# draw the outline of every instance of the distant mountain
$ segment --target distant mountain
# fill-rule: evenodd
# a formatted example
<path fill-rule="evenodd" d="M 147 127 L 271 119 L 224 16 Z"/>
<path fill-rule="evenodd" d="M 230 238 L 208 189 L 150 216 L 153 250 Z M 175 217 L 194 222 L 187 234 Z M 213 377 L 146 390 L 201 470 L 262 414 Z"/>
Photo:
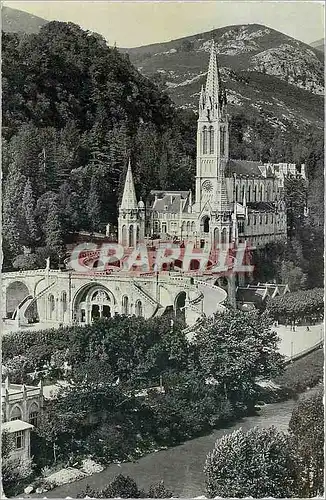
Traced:
<path fill-rule="evenodd" d="M 2 31 L 6 32 L 27 33 L 37 33 L 42 26 L 48 23 L 48 21 L 41 18 L 25 12 L 7 7 L 3 6 L 1 12 Z"/>
<path fill-rule="evenodd" d="M 315 124 L 322 127 L 324 115 L 323 108 L 324 74 L 323 55 L 317 49 L 270 28 L 257 24 L 229 26 L 172 41 L 135 48 L 120 50 L 129 54 L 131 62 L 145 75 L 155 80 L 170 96 L 178 106 L 197 110 L 200 88 L 205 82 L 208 60 L 208 53 L 212 38 L 216 43 L 222 78 L 225 84 L 231 111 L 240 109 L 251 115 L 262 115 L 275 127 L 286 128 L 287 123 L 298 124 Z"/>
<path fill-rule="evenodd" d="M 323 37 L 322 39 L 320 39 L 311 43 L 310 42 L 310 46 L 322 52 L 324 52 L 324 49 L 325 41 Z"/>

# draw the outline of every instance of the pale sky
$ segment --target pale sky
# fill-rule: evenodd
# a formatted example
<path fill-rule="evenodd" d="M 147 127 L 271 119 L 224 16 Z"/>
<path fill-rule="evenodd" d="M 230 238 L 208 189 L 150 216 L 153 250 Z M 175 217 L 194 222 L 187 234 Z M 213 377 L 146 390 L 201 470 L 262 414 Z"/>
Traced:
<path fill-rule="evenodd" d="M 25 11 L 48 20 L 71 21 L 86 29 L 102 34 L 112 46 L 115 41 L 118 47 L 132 47 L 170 40 L 233 24 L 259 23 L 275 29 L 302 41 L 309 43 L 324 37 L 324 2 L 316 0 L 302 1 L 272 1 L 266 0 L 256 1 L 252 0 L 242 1 L 233 0 L 223 1 L 216 0 L 206 1 L 153 1 L 149 2 L 139 1 L 90 1 L 86 0 L 74 1 L 63 0 L 51 1 L 46 0 L 38 1 L 4 1 L 3 5 Z"/>

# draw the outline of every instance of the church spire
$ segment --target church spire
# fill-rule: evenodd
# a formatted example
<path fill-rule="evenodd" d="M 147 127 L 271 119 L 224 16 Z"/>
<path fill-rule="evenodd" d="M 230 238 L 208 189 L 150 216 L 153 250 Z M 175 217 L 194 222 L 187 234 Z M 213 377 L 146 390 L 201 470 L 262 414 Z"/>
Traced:
<path fill-rule="evenodd" d="M 219 70 L 217 60 L 215 45 L 214 40 L 212 40 L 210 55 L 209 65 L 208 69 L 205 93 L 206 93 L 206 100 L 210 99 L 212 104 L 218 104 L 220 88 L 219 82 L 220 84 Z"/>
<path fill-rule="evenodd" d="M 129 210 L 137 210 L 137 202 L 134 184 L 131 167 L 131 163 L 129 158 L 129 160 L 128 167 L 125 182 L 124 188 L 121 205 L 120 204 L 120 209 Z"/>

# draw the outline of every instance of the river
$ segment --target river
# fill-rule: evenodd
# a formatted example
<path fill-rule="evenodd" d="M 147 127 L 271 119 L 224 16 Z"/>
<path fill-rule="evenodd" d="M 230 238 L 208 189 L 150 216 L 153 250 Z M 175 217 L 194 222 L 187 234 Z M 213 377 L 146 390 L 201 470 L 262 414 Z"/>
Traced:
<path fill-rule="evenodd" d="M 102 472 L 73 483 L 58 487 L 46 493 L 46 497 L 64 498 L 68 496 L 75 498 L 77 493 L 84 489 L 88 483 L 93 488 L 102 488 L 118 474 L 127 475 L 135 479 L 139 487 L 146 489 L 153 483 L 164 479 L 165 486 L 172 490 L 175 495 L 181 497 L 196 497 L 204 494 L 204 482 L 203 467 L 207 454 L 214 446 L 215 440 L 241 427 L 246 431 L 255 426 L 262 427 L 276 426 L 280 430 L 287 430 L 293 407 L 297 404 L 293 399 L 285 402 L 269 404 L 262 407 L 258 415 L 247 417 L 227 428 L 217 430 L 208 435 L 188 441 L 181 445 L 165 450 L 150 454 L 133 463 L 124 463 L 120 465 L 111 465 Z M 304 394 L 307 395 L 317 389 L 313 389 Z"/>

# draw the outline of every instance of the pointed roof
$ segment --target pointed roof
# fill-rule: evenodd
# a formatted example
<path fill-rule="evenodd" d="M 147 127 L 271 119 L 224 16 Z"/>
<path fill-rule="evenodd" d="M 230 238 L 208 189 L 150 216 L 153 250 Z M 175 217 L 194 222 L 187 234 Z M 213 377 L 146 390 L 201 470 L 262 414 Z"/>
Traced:
<path fill-rule="evenodd" d="M 214 39 L 211 46 L 209 65 L 207 74 L 206 89 L 206 98 L 210 97 L 213 101 L 218 102 L 219 94 L 219 83 L 220 83 L 218 63 L 217 62 L 217 58 Z"/>
<path fill-rule="evenodd" d="M 125 182 L 124 188 L 121 205 L 120 204 L 120 209 L 135 210 L 137 209 L 137 202 L 134 184 L 131 167 L 131 163 L 129 158 L 129 160 L 128 167 Z"/>

